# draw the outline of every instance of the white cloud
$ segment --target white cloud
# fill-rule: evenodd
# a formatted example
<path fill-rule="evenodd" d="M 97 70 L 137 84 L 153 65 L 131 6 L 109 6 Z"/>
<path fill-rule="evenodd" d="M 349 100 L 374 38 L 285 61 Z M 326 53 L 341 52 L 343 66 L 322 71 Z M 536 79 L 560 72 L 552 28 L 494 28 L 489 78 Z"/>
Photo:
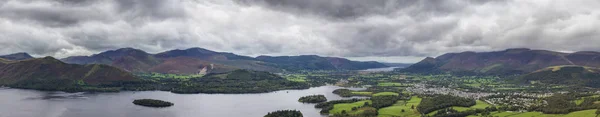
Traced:
<path fill-rule="evenodd" d="M 448 52 L 471 51 L 487 51 L 518 47 L 523 47 L 561 51 L 600 51 L 600 30 L 600 2 L 595 0 L 575 0 L 565 1 L 543 0 L 508 0 L 504 1 L 458 0 L 443 1 L 431 0 L 370 0 L 350 0 L 342 2 L 338 0 L 306 0 L 302 1 L 288 0 L 94 0 L 74 1 L 0 0 L 0 54 L 19 52 L 26 52 L 39 56 L 50 56 L 63 57 L 77 55 L 87 55 L 103 51 L 125 47 L 134 47 L 154 53 L 172 49 L 180 49 L 192 47 L 200 47 L 218 51 L 224 51 L 253 56 L 262 55 L 288 55 L 311 54 L 357 58 L 363 60 L 386 58 L 386 61 L 415 61 L 426 56 L 436 56 Z M 393 58 L 412 58 L 415 60 L 389 60 Z"/>

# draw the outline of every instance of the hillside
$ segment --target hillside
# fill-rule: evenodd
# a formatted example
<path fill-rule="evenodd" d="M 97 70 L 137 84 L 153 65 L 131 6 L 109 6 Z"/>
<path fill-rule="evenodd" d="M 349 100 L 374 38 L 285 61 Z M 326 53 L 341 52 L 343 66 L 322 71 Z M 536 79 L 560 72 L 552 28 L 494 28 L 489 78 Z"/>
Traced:
<path fill-rule="evenodd" d="M 121 48 L 123 49 L 112 50 L 104 52 L 90 56 L 80 56 L 68 57 L 61 60 L 67 63 L 78 64 L 104 64 L 114 66 L 128 71 L 135 72 L 145 72 L 151 67 L 160 63 L 161 61 L 152 55 L 145 52 L 141 50 L 130 48 Z"/>
<path fill-rule="evenodd" d="M 11 60 L 3 59 L 5 58 L 0 58 L 0 65 L 5 64 L 12 62 Z"/>
<path fill-rule="evenodd" d="M 88 86 L 106 84 L 110 84 L 115 82 L 130 81 L 134 81 L 139 80 L 131 74 L 117 68 L 105 65 L 91 64 L 93 65 L 80 65 L 64 63 L 51 57 L 32 59 L 8 63 L 0 65 L 0 84 L 20 88 L 27 88 L 47 90 L 65 90 L 65 88 L 73 88 L 79 86 Z"/>
<path fill-rule="evenodd" d="M 566 53 L 543 50 L 534 50 L 522 48 L 515 49 L 508 49 L 503 51 L 485 52 L 472 52 L 450 53 L 439 56 L 435 58 L 427 58 L 419 62 L 404 69 L 398 69 L 405 72 L 425 73 L 450 72 L 458 73 L 481 74 L 503 75 L 514 74 L 522 74 L 532 72 L 546 67 L 562 65 L 575 65 L 596 67 L 600 67 L 600 53 L 596 52 L 584 52 Z"/>
<path fill-rule="evenodd" d="M 518 80 L 525 83 L 535 83 L 556 84 L 571 85 L 582 86 L 593 87 L 597 88 L 600 87 L 600 69 L 591 67 L 574 66 L 568 65 L 570 66 L 555 66 L 546 68 L 527 74 L 520 76 Z"/>
<path fill-rule="evenodd" d="M 109 65 L 120 68 L 127 71 L 140 73 L 147 73 L 152 72 L 170 74 L 187 74 L 210 73 L 221 73 L 239 69 L 246 69 L 258 71 L 280 72 L 284 69 L 293 71 L 300 70 L 357 70 L 373 68 L 387 67 L 386 65 L 376 62 L 362 62 L 352 61 L 343 58 L 310 56 L 294 56 L 276 57 L 262 56 L 255 58 L 223 52 L 217 52 L 201 48 L 191 48 L 183 50 L 178 49 L 154 54 L 150 54 L 138 49 L 128 48 L 121 48 L 123 49 L 112 50 L 89 56 L 78 56 L 68 57 L 61 60 L 67 63 L 78 64 L 102 64 Z"/>
<path fill-rule="evenodd" d="M 13 53 L 15 54 L 4 55 L 0 56 L 0 58 L 6 59 L 9 60 L 24 60 L 33 58 L 32 56 L 26 53 Z"/>
<path fill-rule="evenodd" d="M 386 67 L 388 66 L 381 63 L 375 62 L 365 62 L 351 61 L 347 59 L 342 58 L 330 57 L 322 57 L 314 55 L 303 55 L 299 56 L 258 56 L 257 59 L 265 62 L 274 63 L 280 68 L 292 71 L 299 70 L 359 70 L 373 68 L 377 68 Z"/>
<path fill-rule="evenodd" d="M 302 82 L 294 82 L 286 79 L 274 74 L 267 72 L 257 71 L 243 70 L 239 69 L 241 70 L 237 70 L 224 73 L 216 73 L 208 74 L 200 78 L 194 78 L 189 80 L 191 81 L 185 84 L 187 85 L 180 85 L 171 92 L 180 93 L 258 93 L 267 92 L 286 89 L 304 89 L 309 88 L 309 84 Z"/>
<path fill-rule="evenodd" d="M 209 62 L 217 67 L 222 66 L 229 66 L 226 68 L 216 68 L 219 69 L 248 69 L 260 71 L 264 71 L 277 72 L 281 71 L 281 69 L 274 67 L 274 65 L 270 63 L 259 61 L 254 58 L 246 56 L 237 55 L 232 53 L 221 52 L 217 52 L 201 48 L 188 48 L 190 49 L 181 50 L 177 49 L 156 54 L 155 56 L 158 58 L 167 59 L 169 58 L 182 57 L 192 58 L 200 60 L 204 62 Z M 219 71 L 218 69 L 214 71 Z"/>
<path fill-rule="evenodd" d="M 171 58 L 167 58 L 161 63 L 157 65 L 150 68 L 149 71 L 152 72 L 162 73 L 175 74 L 196 74 L 217 73 L 221 73 L 231 71 L 237 69 L 236 67 L 228 66 L 220 64 L 216 64 L 206 61 L 201 60 L 196 58 L 186 57 L 175 57 Z"/>

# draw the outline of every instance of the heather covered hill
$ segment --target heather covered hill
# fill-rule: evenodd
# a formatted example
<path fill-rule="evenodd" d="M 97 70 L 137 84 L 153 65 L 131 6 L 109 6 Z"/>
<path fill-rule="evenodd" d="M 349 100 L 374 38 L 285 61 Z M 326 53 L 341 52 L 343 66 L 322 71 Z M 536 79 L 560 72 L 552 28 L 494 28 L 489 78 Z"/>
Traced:
<path fill-rule="evenodd" d="M 131 81 L 135 81 L 139 80 L 129 73 L 120 69 L 106 65 L 94 64 L 87 65 L 67 64 L 51 57 L 45 57 L 43 58 L 31 59 L 13 62 L 1 65 L 0 66 L 0 84 L 20 88 L 29 88 L 47 90 L 65 90 L 65 88 L 72 88 L 76 86 L 110 84 L 116 82 Z"/>
<path fill-rule="evenodd" d="M 174 57 L 172 58 L 167 58 L 166 60 L 165 58 L 163 62 L 157 65 L 150 68 L 149 71 L 152 72 L 162 73 L 175 74 L 198 74 L 217 73 L 221 73 L 231 71 L 237 69 L 236 67 L 228 66 L 220 64 L 215 64 L 210 62 L 195 58 L 187 57 Z"/>
<path fill-rule="evenodd" d="M 303 55 L 299 56 L 258 56 L 257 59 L 267 62 L 274 63 L 280 68 L 293 71 L 296 70 L 359 70 L 372 68 L 376 68 L 387 67 L 387 66 L 381 63 L 375 62 L 365 62 L 351 61 L 347 59 L 342 58 L 330 57 L 322 57 L 315 55 Z"/>
<path fill-rule="evenodd" d="M 161 58 L 168 58 L 184 56 L 189 57 L 197 58 L 205 60 L 255 60 L 254 58 L 246 56 L 237 55 L 232 53 L 218 52 L 213 51 L 202 48 L 196 48 L 198 47 L 194 48 L 191 48 L 183 50 L 175 49 L 177 50 L 172 50 L 156 54 L 155 56 Z"/>
<path fill-rule="evenodd" d="M 4 55 L 0 56 L 0 58 L 6 59 L 9 60 L 24 60 L 33 58 L 35 57 L 33 57 L 27 53 L 13 53 L 15 54 Z"/>
<path fill-rule="evenodd" d="M 525 83 L 540 83 L 551 84 L 572 85 L 577 86 L 596 87 L 596 88 L 600 87 L 600 69 L 598 68 L 579 66 L 568 65 L 566 66 L 554 66 L 546 68 L 527 74 L 521 76 L 517 79 Z"/>
<path fill-rule="evenodd" d="M 123 49 L 112 50 L 89 56 L 75 56 L 62 59 L 65 63 L 82 64 L 102 64 L 109 65 L 120 68 L 127 71 L 138 73 L 147 73 L 152 72 L 170 74 L 187 74 L 210 73 L 221 73 L 231 71 L 238 69 L 246 69 L 259 71 L 278 72 L 285 70 L 357 70 L 373 68 L 388 67 L 384 64 L 376 62 L 362 62 L 352 61 L 342 58 L 311 56 L 294 56 L 289 58 L 283 57 L 275 57 L 261 56 L 256 58 L 238 55 L 231 53 L 221 52 L 217 52 L 201 48 L 191 48 L 183 50 L 178 49 L 154 54 L 150 54 L 138 49 L 128 48 L 121 48 Z"/>
<path fill-rule="evenodd" d="M 435 58 L 427 58 L 405 69 L 400 69 L 400 71 L 423 73 L 448 72 L 473 73 L 474 74 L 492 74 L 496 75 L 509 74 L 522 74 L 527 73 L 551 66 L 566 65 L 576 65 L 596 67 L 600 67 L 600 53 L 594 52 L 584 52 L 566 53 L 543 50 L 534 50 L 522 48 L 516 49 L 508 49 L 503 51 L 485 52 L 472 52 L 450 53 L 439 56 Z"/>
<path fill-rule="evenodd" d="M 81 56 L 69 57 L 61 60 L 67 63 L 78 64 L 104 64 L 114 66 L 128 71 L 135 72 L 146 72 L 148 68 L 150 68 L 155 65 L 161 63 L 161 60 L 156 58 L 151 54 L 149 54 L 141 50 L 130 48 L 121 48 L 123 49 L 112 50 L 104 52 L 90 56 Z"/>
<path fill-rule="evenodd" d="M 9 63 L 10 61 L 11 63 L 11 60 L 7 60 L 7 59 L 0 58 L 0 65 Z"/>
<path fill-rule="evenodd" d="M 198 59 L 203 61 L 210 62 L 215 65 L 233 67 L 237 69 L 248 69 L 260 71 L 264 71 L 277 72 L 281 71 L 281 69 L 274 67 L 275 65 L 271 63 L 263 62 L 251 57 L 238 55 L 231 53 L 221 52 L 217 52 L 201 48 L 188 48 L 190 49 L 181 50 L 177 49 L 156 54 L 155 56 L 158 58 L 165 59 L 177 57 L 186 57 Z M 228 67 L 223 69 L 229 69 Z"/>

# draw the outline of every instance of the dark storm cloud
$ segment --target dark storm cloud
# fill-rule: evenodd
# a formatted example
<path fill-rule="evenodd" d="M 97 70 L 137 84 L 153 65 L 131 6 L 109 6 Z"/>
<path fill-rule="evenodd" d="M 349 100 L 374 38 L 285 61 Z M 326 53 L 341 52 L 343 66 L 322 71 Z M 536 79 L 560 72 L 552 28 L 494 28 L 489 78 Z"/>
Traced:
<path fill-rule="evenodd" d="M 471 51 L 487 51 L 518 47 L 564 51 L 600 50 L 596 43 L 600 43 L 600 14 L 600 1 L 588 0 L 558 1 L 540 0 L 369 0 L 0 0 L 0 54 L 19 52 L 27 52 L 40 56 L 52 56 L 63 57 L 75 55 L 87 55 L 103 51 L 125 47 L 133 47 L 153 52 L 194 47 L 200 47 L 220 51 L 225 51 L 248 55 L 284 55 L 315 54 L 329 56 L 351 57 L 361 60 L 383 58 L 397 59 L 407 58 L 414 62 L 415 58 L 439 55 L 448 52 Z"/>
<path fill-rule="evenodd" d="M 241 3 L 256 5 L 263 5 L 269 8 L 282 11 L 303 14 L 303 13 L 314 14 L 335 19 L 354 19 L 358 17 L 366 17 L 376 15 L 393 15 L 400 12 L 406 13 L 411 16 L 423 18 L 432 15 L 444 15 L 450 13 L 456 12 L 468 7 L 468 5 L 472 5 L 485 4 L 491 0 L 471 0 L 465 1 L 443 0 L 237 0 Z M 499 0 L 494 2 L 500 2 Z"/>

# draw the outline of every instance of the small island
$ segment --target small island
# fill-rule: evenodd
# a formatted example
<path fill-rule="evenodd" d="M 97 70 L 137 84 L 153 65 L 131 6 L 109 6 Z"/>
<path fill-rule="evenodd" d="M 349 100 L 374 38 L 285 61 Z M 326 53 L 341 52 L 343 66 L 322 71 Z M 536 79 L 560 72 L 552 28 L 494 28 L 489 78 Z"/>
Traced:
<path fill-rule="evenodd" d="M 137 105 L 149 107 L 166 107 L 173 106 L 174 104 L 170 102 L 160 100 L 150 99 L 136 99 L 138 100 L 134 100 L 133 103 Z"/>
<path fill-rule="evenodd" d="M 266 115 L 263 117 L 303 117 L 302 113 L 300 111 L 296 110 L 277 110 L 279 111 L 271 112 L 270 112 Z"/>
<path fill-rule="evenodd" d="M 323 95 L 308 95 L 310 96 L 306 96 L 299 98 L 298 102 L 299 100 L 299 102 L 308 103 L 317 103 L 326 102 L 327 100 L 325 96 Z"/>

